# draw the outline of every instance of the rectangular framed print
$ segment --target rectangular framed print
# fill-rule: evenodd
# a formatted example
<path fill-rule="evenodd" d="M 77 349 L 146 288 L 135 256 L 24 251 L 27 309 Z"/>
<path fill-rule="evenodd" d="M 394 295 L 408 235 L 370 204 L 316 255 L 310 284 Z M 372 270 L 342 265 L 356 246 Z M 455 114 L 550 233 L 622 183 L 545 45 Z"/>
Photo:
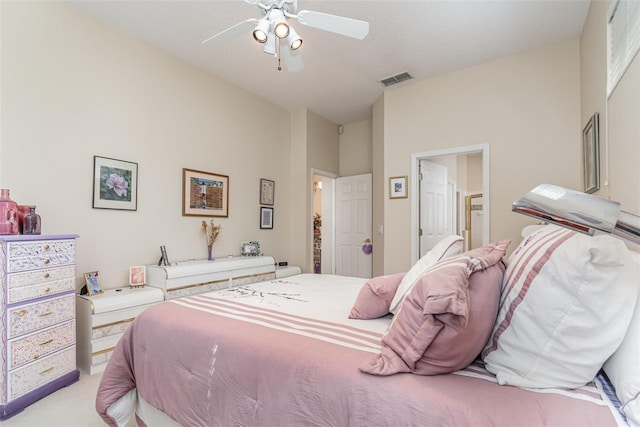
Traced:
<path fill-rule="evenodd" d="M 596 112 L 590 119 L 583 130 L 583 171 L 584 193 L 594 193 L 600 189 L 599 141 L 598 116 Z"/>
<path fill-rule="evenodd" d="M 143 287 L 146 283 L 146 266 L 130 266 L 129 281 L 130 287 Z"/>
<path fill-rule="evenodd" d="M 92 272 L 88 272 L 84 274 L 85 281 L 88 295 L 95 295 L 103 293 L 102 283 L 98 271 L 94 271 Z"/>
<path fill-rule="evenodd" d="M 260 179 L 260 204 L 274 206 L 274 201 L 275 181 L 266 179 Z"/>
<path fill-rule="evenodd" d="M 407 186 L 407 182 L 408 176 L 398 176 L 394 177 L 389 177 L 389 199 L 402 198 L 408 198 Z"/>
<path fill-rule="evenodd" d="M 94 156 L 93 199 L 93 208 L 104 209 L 128 210 L 137 211 L 137 183 L 138 167 L 137 163 L 102 157 Z"/>
<path fill-rule="evenodd" d="M 183 168 L 183 203 L 182 212 L 183 216 L 228 217 L 229 211 L 229 177 L 230 176 Z"/>
<path fill-rule="evenodd" d="M 265 207 L 261 207 L 260 210 L 260 229 L 273 229 L 273 213 L 274 209 L 273 208 Z"/>

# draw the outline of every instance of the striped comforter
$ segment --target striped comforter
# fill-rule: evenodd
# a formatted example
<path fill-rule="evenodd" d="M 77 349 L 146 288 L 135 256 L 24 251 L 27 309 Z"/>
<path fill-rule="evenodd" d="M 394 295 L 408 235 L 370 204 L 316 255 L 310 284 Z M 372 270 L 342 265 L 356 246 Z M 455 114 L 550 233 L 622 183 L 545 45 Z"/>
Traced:
<path fill-rule="evenodd" d="M 121 339 L 105 371 L 98 391 L 96 405 L 98 411 L 108 425 L 117 425 L 107 412 L 110 406 L 133 389 L 147 402 L 184 426 L 482 426 L 486 425 L 509 426 L 615 426 L 616 422 L 607 402 L 595 384 L 576 390 L 549 390 L 539 392 L 497 385 L 494 378 L 478 363 L 454 374 L 427 377 L 410 374 L 400 374 L 384 377 L 368 375 L 357 370 L 363 360 L 380 350 L 380 340 L 391 319 L 348 320 L 348 314 L 364 279 L 322 275 L 300 275 L 282 279 L 168 301 L 150 308 L 139 316 Z"/>

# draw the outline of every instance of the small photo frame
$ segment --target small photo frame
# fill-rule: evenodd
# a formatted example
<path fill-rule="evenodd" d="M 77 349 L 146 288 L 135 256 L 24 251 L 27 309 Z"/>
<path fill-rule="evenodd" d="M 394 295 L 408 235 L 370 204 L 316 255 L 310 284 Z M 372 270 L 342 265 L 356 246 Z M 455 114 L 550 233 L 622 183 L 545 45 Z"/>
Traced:
<path fill-rule="evenodd" d="M 255 242 L 242 242 L 241 245 L 241 256 L 258 256 L 258 244 Z"/>
<path fill-rule="evenodd" d="M 600 176 L 599 153 L 599 136 L 598 113 L 595 113 L 589 120 L 583 131 L 583 180 L 585 193 L 594 193 L 600 189 Z"/>
<path fill-rule="evenodd" d="M 100 277 L 98 271 L 84 273 L 85 282 L 88 295 L 95 295 L 100 294 L 104 292 L 102 286 Z"/>
<path fill-rule="evenodd" d="M 143 287 L 146 283 L 146 266 L 131 266 L 129 274 L 129 283 L 131 288 Z"/>
<path fill-rule="evenodd" d="M 389 198 L 391 199 L 404 198 L 408 198 L 407 186 L 407 182 L 408 176 L 397 176 L 395 177 L 389 177 Z"/>
<path fill-rule="evenodd" d="M 182 216 L 228 217 L 229 211 L 229 176 L 207 172 L 183 168 L 183 197 Z"/>
<path fill-rule="evenodd" d="M 137 192 L 138 164 L 132 162 L 102 157 L 94 156 L 93 197 L 93 208 L 102 209 L 130 210 L 137 211 Z"/>
<path fill-rule="evenodd" d="M 260 210 L 260 229 L 273 229 L 273 214 L 274 210 L 273 208 L 265 207 L 261 207 Z"/>
<path fill-rule="evenodd" d="M 260 179 L 260 204 L 273 206 L 274 204 L 275 181 L 266 179 Z"/>

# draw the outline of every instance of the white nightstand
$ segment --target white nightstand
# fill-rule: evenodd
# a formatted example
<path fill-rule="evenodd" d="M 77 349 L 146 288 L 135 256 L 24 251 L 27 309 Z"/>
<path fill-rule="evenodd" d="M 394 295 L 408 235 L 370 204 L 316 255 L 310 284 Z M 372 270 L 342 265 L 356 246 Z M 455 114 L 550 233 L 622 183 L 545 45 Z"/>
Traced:
<path fill-rule="evenodd" d="M 301 268 L 297 266 L 279 266 L 277 267 L 276 268 L 276 278 L 280 278 L 287 277 L 298 274 L 301 274 Z"/>
<path fill-rule="evenodd" d="M 103 371 L 119 339 L 125 330 L 138 314 L 147 308 L 164 300 L 164 295 L 161 289 L 146 286 L 141 288 L 128 288 L 110 289 L 101 294 L 91 296 L 87 295 L 76 295 L 77 327 L 77 361 L 78 367 L 89 374 L 94 374 Z"/>

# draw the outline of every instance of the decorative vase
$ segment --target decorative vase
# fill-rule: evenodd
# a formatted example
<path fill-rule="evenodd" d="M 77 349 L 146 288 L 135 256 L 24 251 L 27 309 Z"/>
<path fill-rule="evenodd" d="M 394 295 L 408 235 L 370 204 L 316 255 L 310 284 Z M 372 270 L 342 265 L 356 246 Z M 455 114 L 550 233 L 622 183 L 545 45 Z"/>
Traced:
<path fill-rule="evenodd" d="M 214 259 L 212 255 L 212 245 L 208 245 L 207 248 L 208 254 L 208 258 L 206 258 L 210 261 L 213 261 Z"/>
<path fill-rule="evenodd" d="M 24 216 L 23 221 L 23 235 L 41 235 L 41 217 L 35 212 L 36 206 L 29 206 L 30 212 Z"/>
<path fill-rule="evenodd" d="M 0 235 L 9 235 L 18 234 L 19 232 L 18 210 L 17 203 L 10 198 L 10 191 L 7 189 L 0 189 Z"/>
<path fill-rule="evenodd" d="M 30 212 L 30 206 L 26 205 L 18 205 L 17 210 L 18 208 L 18 223 L 19 233 L 22 234 L 23 232 L 23 224 L 24 216 Z"/>

